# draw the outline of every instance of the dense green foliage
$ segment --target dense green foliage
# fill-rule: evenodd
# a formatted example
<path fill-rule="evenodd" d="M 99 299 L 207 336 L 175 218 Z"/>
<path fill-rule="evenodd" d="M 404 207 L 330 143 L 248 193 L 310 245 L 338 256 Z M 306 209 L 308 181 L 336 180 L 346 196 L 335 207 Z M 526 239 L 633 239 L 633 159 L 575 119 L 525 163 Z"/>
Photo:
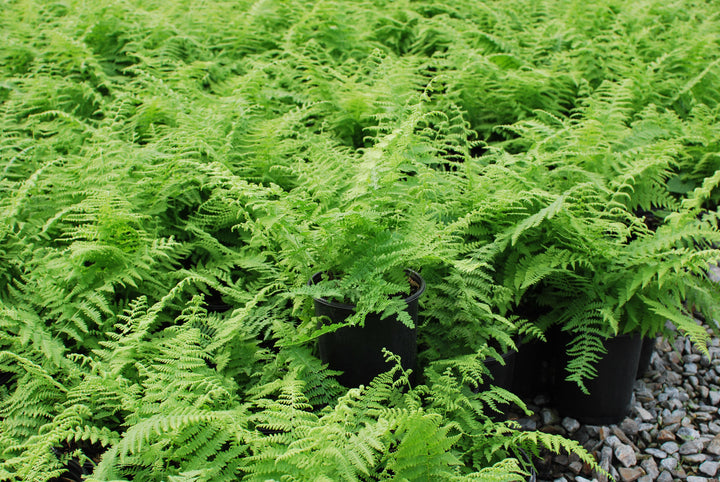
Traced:
<path fill-rule="evenodd" d="M 0 339 L 0 481 L 46 481 L 64 474 L 70 459 L 94 467 L 88 480 L 309 480 L 512 480 L 521 480 L 528 468 L 525 456 L 545 447 L 588 455 L 574 442 L 493 419 L 497 405 L 522 402 L 502 388 L 474 393 L 489 375 L 482 360 L 514 344 L 517 335 L 540 337 L 553 324 L 571 333 L 569 376 L 582 386 L 602 352 L 601 339 L 621 332 L 663 333 L 668 319 L 703 347 L 707 334 L 691 315 L 698 311 L 715 329 L 717 286 L 708 280 L 707 265 L 720 259 L 717 203 L 720 198 L 720 19 L 712 2 L 528 0 L 472 1 L 147 1 L 53 2 L 0 0 Z M 366 387 L 348 389 L 316 358 L 312 295 L 356 303 L 355 324 L 372 312 L 396 313 L 410 325 L 397 294 L 408 291 L 404 268 L 420 271 L 427 283 L 418 324 L 422 376 L 414 386 L 399 364 Z M 322 283 L 306 286 L 318 270 L 329 274 Z"/>

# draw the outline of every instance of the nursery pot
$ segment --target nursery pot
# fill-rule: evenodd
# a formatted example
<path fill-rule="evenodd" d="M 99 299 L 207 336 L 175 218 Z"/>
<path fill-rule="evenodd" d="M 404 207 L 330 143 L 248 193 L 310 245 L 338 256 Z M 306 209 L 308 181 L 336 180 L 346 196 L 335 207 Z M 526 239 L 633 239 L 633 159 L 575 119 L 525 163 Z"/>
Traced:
<path fill-rule="evenodd" d="M 485 366 L 489 371 L 489 377 L 484 379 L 483 383 L 472 391 L 478 393 L 488 390 L 492 385 L 501 388 L 511 391 L 515 366 L 516 357 L 518 352 L 514 350 L 510 350 L 501 355 L 502 363 L 493 357 L 486 357 L 483 362 Z M 501 421 L 505 419 L 507 413 L 512 409 L 512 404 L 506 403 L 501 404 L 497 404 L 493 412 L 488 412 L 489 417 L 495 421 Z"/>
<path fill-rule="evenodd" d="M 655 349 L 656 343 L 656 337 L 643 337 L 640 355 L 636 377 L 637 379 L 642 378 L 649 368 L 652 355 Z"/>
<path fill-rule="evenodd" d="M 555 391 L 556 398 L 555 404 L 562 415 L 574 418 L 585 424 L 598 425 L 608 425 L 621 422 L 629 412 L 634 383 L 639 363 L 642 340 L 640 333 L 633 333 L 605 339 L 604 346 L 607 352 L 596 365 L 597 375 L 594 379 L 585 382 L 589 395 L 583 393 L 575 382 L 565 381 L 567 358 L 566 351 L 562 350 L 558 366 L 558 385 Z M 562 334 L 565 344 L 570 341 L 570 335 Z"/>
<path fill-rule="evenodd" d="M 517 351 L 511 350 L 501 355 L 504 365 L 494 358 L 489 357 L 484 360 L 485 365 L 489 370 L 492 377 L 492 381 L 487 382 L 493 385 L 509 390 L 511 389 L 513 380 Z"/>
<path fill-rule="evenodd" d="M 554 369 L 555 360 L 559 351 L 558 335 L 559 329 L 555 326 L 550 326 L 545 334 L 545 341 L 527 336 L 518 343 L 518 350 L 516 358 L 511 391 L 522 398 L 531 400 L 540 394 L 548 394 L 553 387 Z M 541 317 L 548 314 L 550 310 L 547 306 L 540 305 L 536 299 L 540 295 L 534 292 L 518 305 L 513 314 L 525 319 L 536 325 Z"/>
<path fill-rule="evenodd" d="M 557 353 L 565 347 L 559 346 L 559 338 L 553 333 L 556 329 L 552 328 L 546 335 L 546 341 L 535 339 L 524 341 L 519 344 L 515 364 L 511 391 L 520 397 L 526 399 L 532 399 L 540 394 L 548 394 L 554 385 L 554 366 Z"/>
<path fill-rule="evenodd" d="M 485 366 L 490 372 L 490 377 L 487 379 L 478 387 L 477 392 L 483 391 L 487 389 L 492 385 L 509 390 L 512 389 L 514 372 L 516 363 L 517 351 L 511 350 L 501 354 L 502 364 L 496 359 L 492 357 L 487 357 L 483 362 Z"/>
<path fill-rule="evenodd" d="M 385 360 L 382 351 L 383 347 L 400 357 L 403 369 L 413 369 L 412 381 L 416 373 L 417 349 L 417 333 L 415 328 L 409 328 L 394 316 L 380 319 L 380 314 L 372 313 L 366 316 L 364 326 L 348 326 L 320 336 L 318 340 L 319 355 L 322 361 L 328 364 L 330 369 L 344 372 L 337 378 L 345 387 L 356 387 L 362 384 L 367 384 L 377 375 L 390 369 L 392 365 Z M 355 306 L 332 301 L 322 298 L 314 298 L 315 315 L 329 318 L 330 323 L 341 323 L 355 312 Z M 418 299 L 425 289 L 425 282 L 419 274 L 411 270 L 405 271 L 418 287 L 404 300 L 407 305 L 406 310 L 416 325 L 418 317 Z M 314 284 L 320 281 L 323 273 L 315 273 L 308 284 Z"/>

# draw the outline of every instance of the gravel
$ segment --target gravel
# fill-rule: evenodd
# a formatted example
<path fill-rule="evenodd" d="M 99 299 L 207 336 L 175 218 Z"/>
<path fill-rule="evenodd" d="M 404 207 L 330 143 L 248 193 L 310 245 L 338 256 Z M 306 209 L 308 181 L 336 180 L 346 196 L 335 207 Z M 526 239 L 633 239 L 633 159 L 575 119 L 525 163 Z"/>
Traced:
<path fill-rule="evenodd" d="M 598 462 L 615 480 L 625 482 L 666 482 L 677 481 L 692 482 L 719 481 L 720 472 L 720 339 L 711 334 L 709 359 L 693 347 L 689 339 L 678 335 L 671 339 L 659 339 L 647 373 L 636 381 L 630 415 L 619 424 L 608 426 L 589 426 L 556 412 L 550 405 L 550 398 L 544 394 L 526 402 L 535 415 L 518 420 L 524 428 L 561 434 L 577 441 L 593 454 Z M 601 473 L 597 473 L 571 456 L 546 454 L 544 458 L 536 463 L 539 482 L 578 482 L 589 481 L 604 482 L 610 480 Z"/>

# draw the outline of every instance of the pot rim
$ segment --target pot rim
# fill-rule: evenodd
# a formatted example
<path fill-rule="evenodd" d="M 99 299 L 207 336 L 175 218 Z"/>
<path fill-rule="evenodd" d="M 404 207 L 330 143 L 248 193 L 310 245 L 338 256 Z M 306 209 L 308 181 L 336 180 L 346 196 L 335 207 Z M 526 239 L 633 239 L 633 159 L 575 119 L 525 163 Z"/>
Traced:
<path fill-rule="evenodd" d="M 404 301 L 409 304 L 417 300 L 420 296 L 425 291 L 426 285 L 425 281 L 421 275 L 415 271 L 406 267 L 405 271 L 419 286 L 417 290 L 402 301 Z M 354 310 L 357 305 L 332 301 L 321 297 L 319 298 L 312 298 L 315 300 L 331 307 L 348 310 Z M 312 276 L 306 285 L 310 286 L 316 283 L 321 275 L 325 273 L 324 271 L 319 271 L 312 275 Z"/>

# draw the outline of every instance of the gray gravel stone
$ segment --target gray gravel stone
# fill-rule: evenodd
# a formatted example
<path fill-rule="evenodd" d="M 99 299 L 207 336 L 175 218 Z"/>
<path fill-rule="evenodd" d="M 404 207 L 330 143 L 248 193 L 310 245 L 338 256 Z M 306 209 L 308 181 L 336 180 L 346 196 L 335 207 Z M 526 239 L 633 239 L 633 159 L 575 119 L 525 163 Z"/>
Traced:
<path fill-rule="evenodd" d="M 568 466 L 568 467 L 572 472 L 573 474 L 577 475 L 582 471 L 583 467 L 583 463 L 579 461 L 572 461 Z"/>
<path fill-rule="evenodd" d="M 659 476 L 660 472 L 658 468 L 657 464 L 654 459 L 651 457 L 642 461 L 641 466 L 645 471 L 647 475 L 654 479 L 655 479 Z"/>
<path fill-rule="evenodd" d="M 681 427 L 676 433 L 677 436 L 686 441 L 700 438 L 700 432 L 694 428 L 688 427 Z"/>
<path fill-rule="evenodd" d="M 672 411 L 666 409 L 663 413 L 663 425 L 667 426 L 682 422 L 681 421 L 686 415 L 686 411 L 679 409 L 675 409 L 671 412 Z M 676 401 L 674 402 L 681 403 L 676 399 L 672 399 Z"/>
<path fill-rule="evenodd" d="M 699 392 L 701 397 L 704 399 L 708 398 L 710 394 L 710 391 L 708 387 L 704 385 L 701 385 L 699 388 Z"/>
<path fill-rule="evenodd" d="M 639 467 L 622 467 L 619 469 L 620 479 L 624 482 L 633 482 L 640 478 L 644 474 L 643 470 Z"/>
<path fill-rule="evenodd" d="M 642 423 L 640 424 L 639 425 L 639 430 L 641 434 L 644 432 L 654 432 L 653 436 L 657 436 L 657 431 L 655 425 L 651 423 Z"/>
<path fill-rule="evenodd" d="M 704 461 L 699 467 L 699 471 L 706 475 L 710 477 L 715 477 L 720 467 L 720 462 L 714 461 Z"/>
<path fill-rule="evenodd" d="M 627 418 L 621 422 L 620 428 L 625 435 L 630 436 L 634 436 L 638 434 L 639 430 L 639 425 L 634 419 Z"/>
<path fill-rule="evenodd" d="M 704 445 L 702 441 L 698 439 L 690 440 L 686 442 L 679 447 L 679 453 L 682 455 L 687 455 L 698 454 L 702 452 L 704 448 Z"/>
<path fill-rule="evenodd" d="M 569 433 L 573 433 L 579 429 L 580 427 L 580 423 L 575 419 L 568 417 L 563 418 L 561 425 L 565 428 L 565 430 Z"/>
<path fill-rule="evenodd" d="M 635 448 L 635 444 L 634 443 L 621 429 L 616 426 L 612 426 L 611 430 L 612 430 L 613 434 L 618 437 L 619 440 L 623 443 L 627 445 L 629 445 L 633 448 Z"/>
<path fill-rule="evenodd" d="M 640 418 L 643 422 L 649 422 L 655 420 L 656 417 L 653 416 L 652 413 L 645 409 L 642 405 L 638 404 L 635 407 L 635 412 Z"/>
<path fill-rule="evenodd" d="M 642 380 L 637 380 L 635 387 L 635 396 L 637 401 L 643 403 L 655 402 L 655 397 L 652 390 L 646 386 Z"/>
<path fill-rule="evenodd" d="M 670 441 L 663 443 L 660 447 L 660 449 L 669 454 L 673 454 L 678 452 L 679 450 L 679 445 L 675 442 Z"/>
<path fill-rule="evenodd" d="M 686 479 L 687 482 L 706 482 L 709 480 L 705 477 L 695 476 L 688 476 Z"/>
<path fill-rule="evenodd" d="M 703 462 L 707 459 L 707 455 L 699 453 L 698 454 L 694 454 L 688 455 L 683 456 L 683 462 L 687 462 L 693 464 L 698 464 Z"/>
<path fill-rule="evenodd" d="M 720 435 L 716 435 L 709 443 L 705 450 L 706 452 L 711 454 L 714 455 L 720 456 Z"/>
<path fill-rule="evenodd" d="M 675 469 L 676 468 L 678 464 L 678 460 L 677 459 L 672 457 L 668 457 L 660 461 L 660 467 L 665 470 L 671 471 Z"/>
<path fill-rule="evenodd" d="M 615 435 L 611 435 L 605 438 L 605 445 L 606 445 L 613 448 L 614 449 L 619 445 L 623 444 L 622 443 L 619 438 Z"/>
<path fill-rule="evenodd" d="M 719 407 L 702 403 L 698 406 L 697 410 L 703 412 L 705 412 L 711 414 L 717 414 L 718 412 L 718 408 Z"/>
<path fill-rule="evenodd" d="M 635 466 L 637 464 L 637 460 L 635 452 L 631 446 L 623 444 L 619 444 L 614 447 L 614 454 L 617 460 L 618 460 L 627 468 Z"/>
<path fill-rule="evenodd" d="M 523 430 L 533 431 L 537 430 L 537 421 L 532 418 L 528 417 L 524 417 L 517 420 Z"/>
<path fill-rule="evenodd" d="M 658 476 L 659 477 L 655 480 L 658 482 L 671 482 L 673 481 L 673 477 L 671 473 L 669 471 L 665 470 Z"/>
<path fill-rule="evenodd" d="M 668 457 L 668 453 L 662 450 L 655 448 L 650 447 L 645 449 L 645 452 L 654 457 L 659 459 L 663 459 Z"/>
<path fill-rule="evenodd" d="M 609 472 L 613 456 L 612 451 L 612 447 L 606 446 L 601 449 L 599 465 L 604 471 Z"/>
<path fill-rule="evenodd" d="M 683 361 L 686 363 L 697 363 L 701 361 L 702 360 L 702 356 L 698 354 L 692 353 L 691 354 L 687 354 L 682 357 Z"/>
<path fill-rule="evenodd" d="M 717 406 L 720 405 L 720 391 L 710 391 L 709 394 L 709 398 L 711 405 Z"/>
<path fill-rule="evenodd" d="M 545 425 L 551 425 L 556 424 L 560 420 L 558 415 L 556 411 L 548 408 L 543 408 L 540 413 L 542 422 Z"/>

